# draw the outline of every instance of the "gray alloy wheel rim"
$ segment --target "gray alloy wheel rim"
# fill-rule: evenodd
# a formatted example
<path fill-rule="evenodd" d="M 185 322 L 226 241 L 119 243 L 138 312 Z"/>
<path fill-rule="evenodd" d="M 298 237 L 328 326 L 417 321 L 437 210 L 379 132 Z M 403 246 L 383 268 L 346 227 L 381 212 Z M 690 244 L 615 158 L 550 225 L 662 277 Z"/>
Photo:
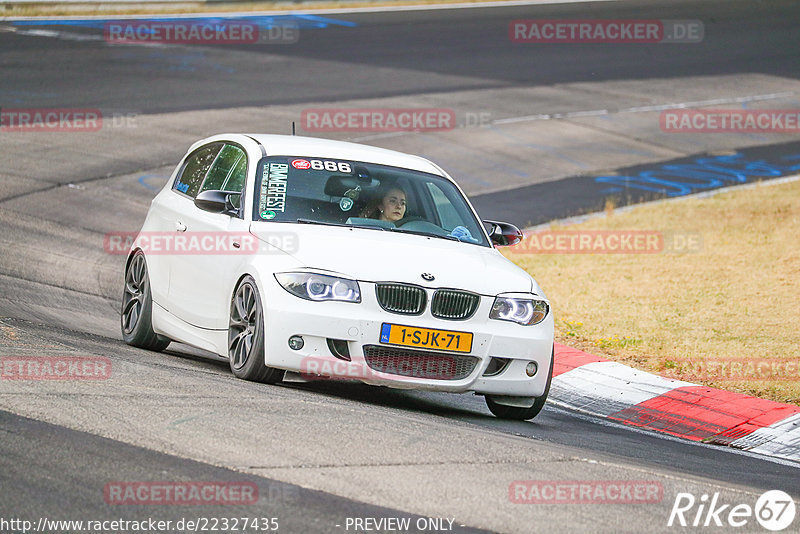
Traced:
<path fill-rule="evenodd" d="M 125 334 L 131 334 L 137 325 L 142 314 L 147 286 L 147 271 L 144 258 L 141 254 L 137 254 L 133 259 L 126 275 L 125 284 L 122 313 L 123 323 L 123 327 Z"/>
<path fill-rule="evenodd" d="M 244 283 L 239 288 L 234 297 L 231 313 L 229 331 L 229 357 L 233 368 L 239 370 L 246 364 L 250 357 L 255 339 L 260 318 L 260 312 L 255 291 L 249 283 Z"/>

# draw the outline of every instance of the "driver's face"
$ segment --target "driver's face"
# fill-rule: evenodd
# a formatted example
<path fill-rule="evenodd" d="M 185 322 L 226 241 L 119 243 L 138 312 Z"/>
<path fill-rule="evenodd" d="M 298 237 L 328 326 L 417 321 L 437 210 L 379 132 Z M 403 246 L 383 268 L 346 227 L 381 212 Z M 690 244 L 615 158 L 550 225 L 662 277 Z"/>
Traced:
<path fill-rule="evenodd" d="M 383 198 L 379 208 L 381 211 L 379 219 L 387 221 L 396 222 L 404 217 L 406 209 L 406 197 L 403 191 L 396 189 L 391 189 Z"/>

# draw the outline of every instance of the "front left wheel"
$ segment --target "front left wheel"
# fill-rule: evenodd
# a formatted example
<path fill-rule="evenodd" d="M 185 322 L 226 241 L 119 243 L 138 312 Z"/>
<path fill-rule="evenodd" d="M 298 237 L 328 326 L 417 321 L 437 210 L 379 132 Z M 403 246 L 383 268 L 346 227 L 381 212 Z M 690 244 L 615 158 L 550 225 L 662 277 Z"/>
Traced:
<path fill-rule="evenodd" d="M 231 370 L 236 377 L 247 380 L 268 383 L 276 383 L 282 380 L 285 371 L 266 366 L 264 362 L 265 355 L 264 342 L 264 323 L 262 303 L 255 281 L 251 276 L 246 276 L 240 283 L 235 292 L 231 303 L 228 338 L 228 353 Z"/>
<path fill-rule="evenodd" d="M 485 400 L 489 409 L 493 415 L 501 419 L 520 420 L 530 420 L 535 418 L 542 410 L 546 402 L 551 384 L 554 366 L 554 350 L 553 350 L 545 389 L 543 393 L 540 397 L 535 398 L 533 406 L 526 408 L 502 405 L 495 401 L 490 395 L 486 395 Z"/>
<path fill-rule="evenodd" d="M 123 340 L 130 345 L 154 351 L 163 351 L 170 343 L 170 339 L 156 334 L 152 327 L 152 298 L 146 260 L 143 252 L 139 250 L 133 256 L 126 269 L 121 311 L 121 329 Z"/>

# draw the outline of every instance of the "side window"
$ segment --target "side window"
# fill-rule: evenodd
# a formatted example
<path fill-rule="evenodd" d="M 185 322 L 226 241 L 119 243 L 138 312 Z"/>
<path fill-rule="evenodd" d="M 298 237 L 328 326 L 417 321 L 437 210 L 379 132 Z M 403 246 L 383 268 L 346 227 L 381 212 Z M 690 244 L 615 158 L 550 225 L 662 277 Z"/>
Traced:
<path fill-rule="evenodd" d="M 235 166 L 224 184 L 222 189 L 229 191 L 239 191 L 243 192 L 246 180 L 247 166 L 247 157 L 243 153 L 241 158 Z M 240 208 L 241 196 L 233 196 L 231 199 L 232 203 L 237 209 Z"/>
<path fill-rule="evenodd" d="M 243 191 L 246 179 L 247 167 L 247 157 L 243 152 L 241 157 L 237 162 L 223 185 L 223 189 L 229 191 Z"/>
<path fill-rule="evenodd" d="M 205 176 L 223 145 L 222 143 L 216 143 L 199 149 L 188 158 L 180 175 L 172 188 L 194 198 L 200 190 L 201 185 Z"/>
<path fill-rule="evenodd" d="M 234 145 L 226 144 L 219 153 L 207 175 L 200 191 L 213 190 L 241 191 L 244 184 L 247 160 L 244 151 L 240 148 Z"/>
<path fill-rule="evenodd" d="M 247 157 L 242 149 L 234 145 L 226 144 L 217 157 L 208 173 L 199 191 L 214 190 L 237 191 L 242 193 L 245 182 L 247 165 Z M 236 208 L 240 207 L 241 196 L 231 196 L 232 203 Z"/>

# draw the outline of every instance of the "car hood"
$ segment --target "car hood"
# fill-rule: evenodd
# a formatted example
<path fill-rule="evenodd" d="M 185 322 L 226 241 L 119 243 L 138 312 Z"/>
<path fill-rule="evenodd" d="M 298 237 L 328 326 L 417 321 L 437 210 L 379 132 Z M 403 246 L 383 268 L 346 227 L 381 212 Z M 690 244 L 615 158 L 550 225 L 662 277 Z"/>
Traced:
<path fill-rule="evenodd" d="M 258 223 L 252 225 L 252 232 L 263 241 L 274 244 L 308 268 L 333 271 L 358 280 L 371 282 L 384 281 L 405 282 L 433 288 L 445 287 L 462 289 L 485 295 L 493 295 L 509 292 L 540 293 L 539 288 L 528 274 L 491 248 L 437 238 L 370 229 L 298 224 Z M 435 280 L 426 281 L 422 276 L 423 272 L 433 275 Z M 291 235 L 292 239 L 275 240 L 275 234 L 284 236 Z"/>

